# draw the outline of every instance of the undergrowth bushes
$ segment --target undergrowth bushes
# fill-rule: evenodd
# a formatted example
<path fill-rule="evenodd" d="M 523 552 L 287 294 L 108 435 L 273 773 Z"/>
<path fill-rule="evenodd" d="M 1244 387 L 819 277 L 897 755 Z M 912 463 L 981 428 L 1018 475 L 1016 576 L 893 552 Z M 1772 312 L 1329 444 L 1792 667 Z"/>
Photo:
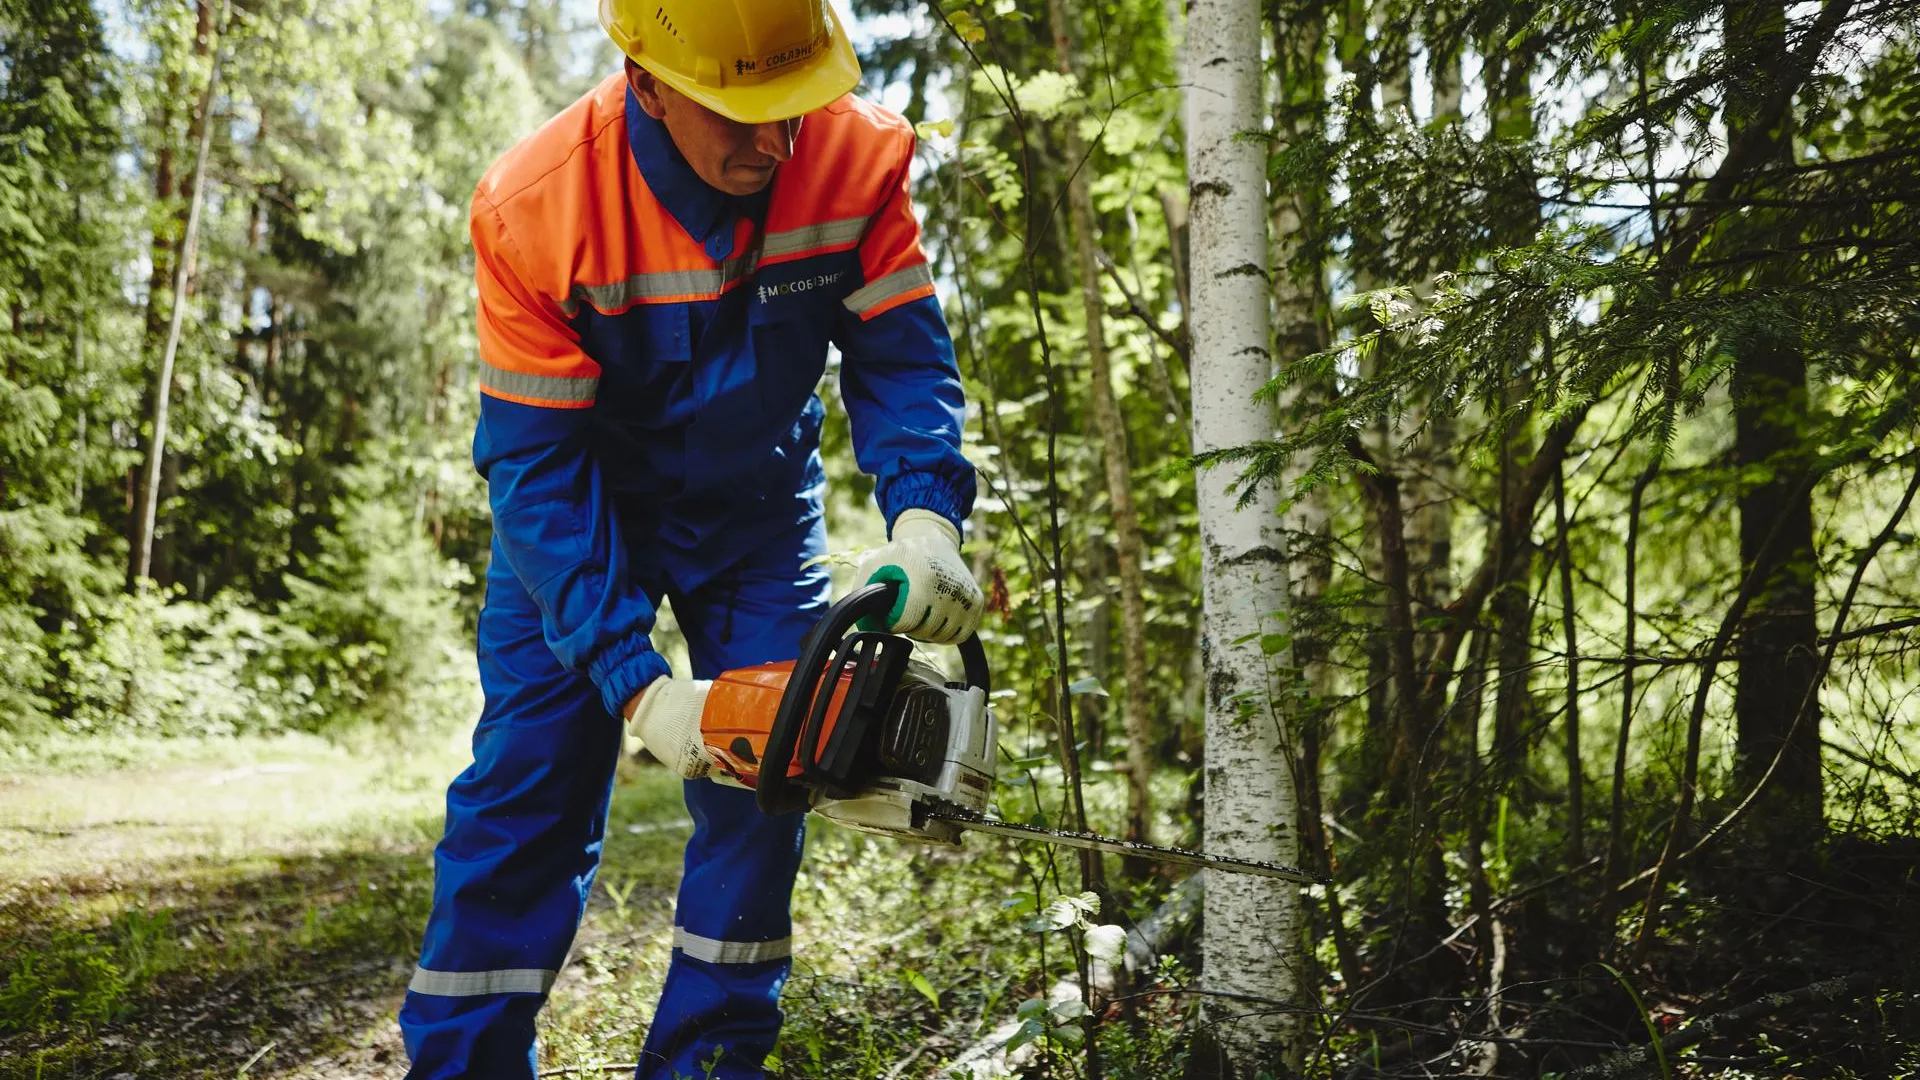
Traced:
<path fill-rule="evenodd" d="M 440 556 L 400 509 L 381 499 L 358 499 L 337 504 L 335 527 L 320 534 L 318 553 L 282 578 L 286 599 L 270 603 L 231 589 L 200 603 L 174 591 L 118 592 L 92 579 L 79 584 L 83 602 L 64 606 L 74 614 L 49 628 L 31 593 L 0 595 L 0 642 L 8 689 L 0 693 L 0 735 L 140 733 L 171 736 L 224 736 L 285 731 L 331 733 L 362 725 L 434 726 L 466 714 L 472 680 L 470 651 L 459 608 L 462 589 L 474 580 L 465 564 Z"/>

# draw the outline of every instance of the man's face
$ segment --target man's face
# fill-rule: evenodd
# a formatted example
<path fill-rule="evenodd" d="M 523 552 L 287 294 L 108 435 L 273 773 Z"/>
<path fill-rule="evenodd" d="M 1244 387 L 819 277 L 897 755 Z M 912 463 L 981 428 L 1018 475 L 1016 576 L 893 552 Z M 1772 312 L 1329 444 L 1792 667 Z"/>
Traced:
<path fill-rule="evenodd" d="M 771 183 L 776 166 L 790 158 L 802 117 L 760 124 L 743 124 L 709 110 L 655 79 L 650 73 L 629 62 L 626 76 L 643 110 L 652 118 L 662 121 L 683 157 L 704 182 L 723 193 L 739 196 L 755 194 Z"/>

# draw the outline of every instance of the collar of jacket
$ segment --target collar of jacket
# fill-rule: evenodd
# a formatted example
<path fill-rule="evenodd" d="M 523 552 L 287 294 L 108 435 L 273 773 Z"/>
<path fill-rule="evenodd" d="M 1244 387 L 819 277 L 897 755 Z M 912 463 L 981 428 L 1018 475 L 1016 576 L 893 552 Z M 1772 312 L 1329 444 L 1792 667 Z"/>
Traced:
<path fill-rule="evenodd" d="M 714 189 L 699 178 L 679 152 L 664 124 L 646 114 L 630 87 L 626 92 L 626 127 L 633 159 L 651 193 L 693 240 L 702 244 L 709 257 L 718 263 L 734 255 L 735 222 L 742 216 L 760 220 L 772 185 L 751 196 L 733 196 Z"/>

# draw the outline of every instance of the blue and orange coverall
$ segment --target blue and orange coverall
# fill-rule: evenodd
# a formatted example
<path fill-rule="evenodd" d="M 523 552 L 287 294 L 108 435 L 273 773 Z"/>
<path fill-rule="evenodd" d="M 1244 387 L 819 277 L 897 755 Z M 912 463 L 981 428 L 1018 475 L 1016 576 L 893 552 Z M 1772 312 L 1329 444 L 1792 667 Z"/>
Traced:
<path fill-rule="evenodd" d="M 858 464 L 873 477 L 883 517 L 922 507 L 961 525 L 974 501 L 974 472 L 960 452 L 964 399 L 907 191 L 913 132 L 900 118 L 851 95 L 806 117 L 770 188 L 754 197 L 729 197 L 703 184 L 615 75 L 506 154 L 480 182 L 471 211 L 478 280 L 482 402 L 474 459 L 487 480 L 495 530 L 477 646 L 486 704 L 473 739 L 474 763 L 451 784 L 423 952 L 400 1015 L 413 1077 L 531 1077 L 535 1015 L 565 958 L 590 892 L 603 841 L 625 702 L 669 668 L 647 639 L 660 598 L 669 595 L 689 642 L 693 677 L 790 657 L 829 597 L 827 571 L 803 565 L 824 550 L 819 384 L 833 343 Z M 686 849 L 669 972 L 637 1075 L 756 1077 L 780 1027 L 779 993 L 790 967 L 789 899 L 802 845 L 800 816 L 763 816 L 749 793 L 700 780 L 684 786 L 694 831 Z"/>

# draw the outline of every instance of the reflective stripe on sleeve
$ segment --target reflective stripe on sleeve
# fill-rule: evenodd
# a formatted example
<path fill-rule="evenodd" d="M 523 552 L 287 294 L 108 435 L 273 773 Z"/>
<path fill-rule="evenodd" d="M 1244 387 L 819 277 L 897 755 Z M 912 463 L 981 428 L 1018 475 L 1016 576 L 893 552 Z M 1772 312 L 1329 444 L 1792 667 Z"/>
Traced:
<path fill-rule="evenodd" d="M 601 285 L 575 285 L 562 307 L 563 312 L 570 318 L 577 314 L 582 300 L 602 313 L 612 314 L 623 310 L 635 303 L 649 301 L 681 301 L 717 298 L 728 288 L 744 279 L 753 270 L 755 255 L 751 253 L 726 260 L 717 267 L 689 270 L 659 271 L 634 274 L 622 281 Z"/>
<path fill-rule="evenodd" d="M 710 963 L 727 964 L 750 964 L 785 958 L 791 956 L 791 937 L 761 942 L 746 942 L 726 941 L 695 935 L 676 925 L 673 934 L 673 947 L 682 950 L 687 956 Z"/>
<path fill-rule="evenodd" d="M 857 243 L 867 230 L 868 218 L 860 217 L 819 223 L 794 229 L 766 233 L 763 249 L 763 257 L 770 258 L 841 245 L 851 245 Z"/>
<path fill-rule="evenodd" d="M 932 284 L 933 280 L 930 266 L 924 262 L 886 275 L 860 288 L 847 297 L 844 302 L 846 308 L 858 315 L 865 316 L 869 311 L 902 294 Z"/>
<path fill-rule="evenodd" d="M 592 404 L 597 394 L 597 376 L 557 376 L 500 369 L 483 363 L 480 368 L 480 384 L 483 389 L 513 400 L 525 402 L 549 402 L 571 404 Z"/>
<path fill-rule="evenodd" d="M 409 991 L 423 995 L 449 997 L 467 997 L 494 994 L 544 994 L 551 988 L 556 976 L 556 971 L 541 969 L 512 969 L 466 972 L 438 971 L 418 966 L 409 984 Z"/>

